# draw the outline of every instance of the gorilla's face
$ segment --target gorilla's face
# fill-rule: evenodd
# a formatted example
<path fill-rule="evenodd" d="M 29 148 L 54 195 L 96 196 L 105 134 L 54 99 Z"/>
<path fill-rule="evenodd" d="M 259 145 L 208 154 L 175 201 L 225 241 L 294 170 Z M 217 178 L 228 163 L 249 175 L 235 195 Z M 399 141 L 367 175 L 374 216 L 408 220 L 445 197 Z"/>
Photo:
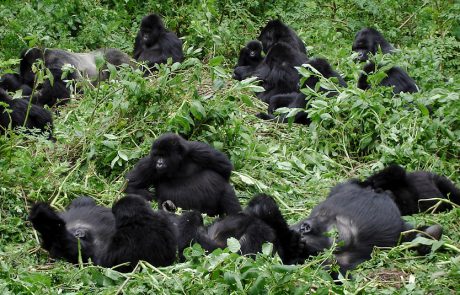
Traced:
<path fill-rule="evenodd" d="M 182 143 L 183 139 L 177 135 L 172 134 L 168 135 L 165 135 L 156 141 L 152 147 L 150 157 L 157 175 L 171 175 L 175 173 L 180 167 L 180 165 L 183 160 L 185 156 L 186 150 Z"/>
<path fill-rule="evenodd" d="M 358 53 L 358 55 L 356 59 L 361 62 L 365 62 L 368 58 L 368 54 L 370 53 L 374 54 L 376 53 L 375 42 L 373 37 L 366 33 L 361 33 L 360 35 L 356 37 L 355 41 L 353 44 L 352 49 L 353 51 Z"/>
<path fill-rule="evenodd" d="M 158 27 L 156 26 L 154 27 L 142 27 L 141 30 L 141 35 L 142 41 L 146 47 L 150 47 L 154 45 L 158 40 L 159 34 L 160 36 L 160 31 Z"/>

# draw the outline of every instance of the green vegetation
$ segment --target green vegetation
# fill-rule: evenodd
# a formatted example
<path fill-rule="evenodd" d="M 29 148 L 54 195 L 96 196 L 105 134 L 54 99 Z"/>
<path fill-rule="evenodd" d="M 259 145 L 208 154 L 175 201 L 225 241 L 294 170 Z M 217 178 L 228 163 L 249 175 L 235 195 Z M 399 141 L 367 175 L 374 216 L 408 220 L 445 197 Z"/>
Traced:
<path fill-rule="evenodd" d="M 237 255 L 229 250 L 214 252 L 206 257 L 198 246 L 188 249 L 186 262 L 161 269 L 140 263 L 133 274 L 125 274 L 93 266 L 76 266 L 60 261 L 50 261 L 48 254 L 39 248 L 39 239 L 26 219 L 30 204 L 39 200 L 52 203 L 56 208 L 63 208 L 78 195 L 91 195 L 101 204 L 110 205 L 121 196 L 125 173 L 148 151 L 153 139 L 167 131 L 181 132 L 193 139 L 207 142 L 229 155 L 235 167 L 231 180 L 243 204 L 254 194 L 262 191 L 274 195 L 291 224 L 307 215 L 313 206 L 326 197 L 330 186 L 352 177 L 364 177 L 392 162 L 397 162 L 411 170 L 424 169 L 445 175 L 460 185 L 460 3 L 451 0 L 419 1 L 412 0 L 256 1 L 221 1 L 59 0 L 25 1 L 5 0 L 0 5 L 0 75 L 16 68 L 20 51 L 29 46 L 54 47 L 82 51 L 114 46 L 130 54 L 141 17 L 151 12 L 161 13 L 167 26 L 183 38 L 186 59 L 183 63 L 162 66 L 156 75 L 146 80 L 139 71 L 124 69 L 94 89 L 84 85 L 84 95 L 77 93 L 71 103 L 59 109 L 55 115 L 55 143 L 39 138 L 11 133 L 0 138 L 0 294 L 111 294 L 116 293 L 253 294 L 316 293 L 453 294 L 460 290 L 460 208 L 441 214 L 419 214 L 406 219 L 417 224 L 440 223 L 445 229 L 442 241 L 432 246 L 437 250 L 425 257 L 419 257 L 405 245 L 390 249 L 376 249 L 371 260 L 360 265 L 353 273 L 354 279 L 340 286 L 333 283 L 321 264 L 331 253 L 312 258 L 298 266 L 283 266 L 279 258 L 262 254 L 255 260 Z M 351 85 L 336 98 L 315 97 L 312 103 L 312 126 L 282 125 L 262 121 L 253 116 L 267 107 L 253 96 L 254 82 L 239 83 L 230 79 L 240 46 L 258 35 L 259 29 L 270 19 L 279 17 L 295 29 L 308 46 L 309 56 L 325 56 Z M 379 88 L 364 92 L 355 87 L 360 68 L 350 57 L 353 34 L 364 26 L 376 27 L 400 50 L 397 54 L 383 58 L 406 69 L 422 89 L 421 93 L 392 97 L 390 90 Z M 426 105 L 433 106 L 433 116 L 428 115 Z"/>

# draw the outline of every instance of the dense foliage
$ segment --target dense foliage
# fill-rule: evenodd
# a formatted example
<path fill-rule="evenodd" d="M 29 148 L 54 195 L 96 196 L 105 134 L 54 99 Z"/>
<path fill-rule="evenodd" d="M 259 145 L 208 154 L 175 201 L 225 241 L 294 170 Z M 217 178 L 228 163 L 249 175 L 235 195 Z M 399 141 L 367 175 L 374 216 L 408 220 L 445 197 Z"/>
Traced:
<path fill-rule="evenodd" d="M 296 293 L 350 293 L 452 294 L 460 289 L 460 208 L 441 214 L 419 214 L 407 219 L 417 224 L 439 223 L 446 227 L 442 241 L 433 245 L 434 252 L 425 257 L 419 257 L 405 244 L 392 249 L 375 249 L 372 260 L 362 264 L 353 273 L 354 279 L 336 286 L 320 264 L 332 254 L 327 252 L 298 266 L 283 266 L 279 258 L 269 256 L 269 248 L 255 260 L 237 255 L 230 250 L 218 251 L 206 256 L 197 245 L 187 250 L 187 261 L 164 269 L 140 263 L 133 274 L 125 274 L 93 266 L 74 266 L 65 262 L 50 262 L 47 253 L 39 249 L 39 239 L 27 221 L 27 212 L 34 201 L 43 200 L 61 209 L 78 195 L 92 195 L 101 204 L 110 205 L 121 196 L 125 173 L 148 151 L 153 139 L 167 131 L 181 132 L 194 140 L 205 141 L 228 154 L 236 167 L 231 179 L 243 204 L 256 192 L 265 192 L 275 196 L 288 220 L 292 223 L 307 215 L 313 206 L 323 199 L 332 185 L 352 177 L 364 178 L 387 164 L 397 162 L 410 170 L 424 169 L 445 175 L 460 186 L 460 4 L 454 1 L 339 0 L 329 1 L 213 1 L 68 0 L 17 1 L 7 0 L 0 3 L 0 75 L 16 68 L 20 51 L 30 45 L 84 51 L 104 47 L 115 47 L 130 53 L 141 17 L 151 12 L 162 14 L 167 27 L 183 38 L 186 60 L 181 64 L 164 65 L 151 79 L 144 79 L 141 72 L 126 68 L 114 73 L 111 79 L 93 88 L 84 85 L 84 95 L 77 93 L 71 103 L 55 111 L 56 144 L 39 137 L 10 134 L 0 137 L 0 294 L 53 294 L 58 292 L 80 294 L 146 293 L 225 294 Z M 313 94 L 310 113 L 313 123 L 309 126 L 268 123 L 253 116 L 267 107 L 252 95 L 258 84 L 251 81 L 237 82 L 230 79 L 239 49 L 245 42 L 256 37 L 261 27 L 269 20 L 278 17 L 296 30 L 307 45 L 310 56 L 325 56 L 350 84 L 336 99 Z M 364 26 L 376 27 L 399 49 L 396 55 L 376 57 L 405 68 L 421 88 L 421 93 L 392 97 L 390 89 L 377 88 L 364 92 L 355 87 L 360 68 L 350 57 L 354 33 Z M 431 116 L 426 106 L 433 108 Z"/>

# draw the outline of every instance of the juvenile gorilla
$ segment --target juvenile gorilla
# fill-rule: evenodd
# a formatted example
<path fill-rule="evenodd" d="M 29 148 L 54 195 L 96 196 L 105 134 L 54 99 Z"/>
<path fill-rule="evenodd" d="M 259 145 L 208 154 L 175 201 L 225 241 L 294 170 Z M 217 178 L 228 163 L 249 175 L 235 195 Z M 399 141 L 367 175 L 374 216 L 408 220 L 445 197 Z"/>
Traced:
<path fill-rule="evenodd" d="M 40 129 L 43 134 L 48 134 L 50 139 L 52 140 L 53 122 L 51 113 L 39 106 L 31 104 L 25 99 L 12 99 L 4 90 L 0 88 L 0 103 L 5 103 L 7 107 L 0 105 L 0 134 L 2 134 L 11 126 L 12 129 L 23 126 L 26 128 L 31 129 L 35 128 Z"/>
<path fill-rule="evenodd" d="M 132 65 L 129 56 L 117 49 L 101 49 L 86 53 L 75 53 L 57 49 L 46 49 L 32 48 L 24 51 L 21 55 L 20 70 L 20 75 L 22 82 L 31 88 L 33 88 L 35 81 L 35 75 L 32 70 L 32 65 L 38 60 L 43 60 L 46 68 L 52 73 L 54 81 L 46 80 L 31 98 L 34 104 L 53 106 L 60 100 L 70 98 L 70 92 L 62 78 L 63 74 L 62 68 L 65 64 L 69 64 L 76 68 L 76 72 L 69 73 L 66 78 L 68 80 L 74 80 L 84 78 L 88 78 L 94 81 L 103 80 L 108 78 L 107 71 L 98 72 L 96 65 L 96 56 L 102 56 L 106 62 L 118 66 L 125 64 Z"/>
<path fill-rule="evenodd" d="M 241 206 L 229 181 L 232 165 L 226 155 L 201 142 L 188 141 L 175 134 L 169 133 L 161 136 L 153 143 L 150 154 L 139 161 L 126 177 L 128 181 L 126 192 L 142 195 L 147 200 L 156 199 L 160 207 L 167 200 L 184 209 L 193 209 L 212 216 L 217 215 L 237 213 L 241 210 Z M 149 189 L 152 185 L 155 190 L 154 198 Z"/>
<path fill-rule="evenodd" d="M 366 61 L 369 57 L 369 53 L 372 53 L 374 55 L 378 52 L 378 48 L 381 48 L 382 53 L 390 53 L 395 49 L 392 45 L 386 41 L 382 34 L 376 30 L 372 28 L 364 28 L 357 33 L 354 41 L 352 46 L 352 50 L 358 53 L 357 59 L 362 62 L 362 61 Z"/>
<path fill-rule="evenodd" d="M 268 53 L 273 46 L 277 43 L 281 42 L 289 44 L 292 48 L 302 53 L 306 56 L 307 52 L 305 46 L 303 42 L 292 29 L 279 20 L 270 20 L 267 24 L 261 31 L 258 40 L 262 42 L 264 52 Z"/>
<path fill-rule="evenodd" d="M 354 268 L 363 261 L 370 259 L 374 247 L 391 247 L 397 245 L 402 232 L 413 229 L 411 225 L 404 222 L 397 207 L 388 194 L 384 193 L 379 193 L 369 188 L 364 188 L 353 182 L 347 182 L 338 185 L 332 189 L 327 199 L 315 207 L 308 218 L 293 226 L 292 229 L 300 233 L 302 242 L 306 244 L 306 254 L 315 255 L 333 245 L 335 238 L 326 234 L 335 229 L 338 234 L 337 241 L 338 245 L 335 251 L 335 257 L 343 275 Z M 420 235 L 437 239 L 442 236 L 442 229 L 438 224 L 433 226 L 420 228 L 423 233 L 415 234 L 411 233 L 403 237 L 403 241 L 409 241 Z M 419 253 L 425 253 L 426 247 L 420 246 Z"/>
<path fill-rule="evenodd" d="M 269 120 L 273 120 L 284 123 L 288 122 L 288 118 L 286 118 L 286 114 L 282 114 L 281 116 L 277 117 L 272 114 L 276 111 L 276 109 L 283 107 L 290 108 L 296 108 L 305 109 L 307 105 L 306 95 L 298 92 L 292 92 L 294 93 L 281 94 L 273 96 L 269 99 L 268 114 L 260 113 L 257 116 L 262 119 Z M 343 79 L 340 74 L 333 70 L 327 60 L 320 58 L 316 58 L 310 60 L 306 63 L 318 71 L 322 77 L 329 79 L 335 78 L 341 87 L 347 87 L 347 83 Z M 331 90 L 325 89 L 319 86 L 319 77 L 316 73 L 312 72 L 311 76 L 307 78 L 304 84 L 304 88 L 306 87 L 319 92 L 326 93 L 327 98 L 337 95 L 337 91 L 333 89 Z M 304 111 L 299 111 L 294 117 L 293 122 L 306 125 L 310 124 L 311 120 L 308 118 L 308 114 Z"/>
<path fill-rule="evenodd" d="M 246 46 L 241 49 L 237 65 L 234 70 L 233 78 L 240 81 L 245 79 L 251 76 L 255 71 L 257 67 L 263 60 L 262 53 L 262 44 L 258 41 L 254 40 L 247 43 Z"/>
<path fill-rule="evenodd" d="M 169 31 L 165 28 L 161 18 L 155 14 L 150 14 L 142 19 L 140 29 L 136 37 L 134 47 L 134 58 L 138 61 L 143 62 L 147 62 L 147 66 L 151 68 L 156 64 L 166 63 L 168 58 L 172 58 L 172 62 L 180 62 L 184 59 L 182 47 L 182 42 L 173 32 Z"/>
<path fill-rule="evenodd" d="M 19 74 L 15 73 L 13 74 L 4 74 L 0 79 L 0 88 L 1 88 L 7 91 L 12 92 L 19 90 L 22 90 L 22 95 L 25 96 L 29 96 L 32 92 L 32 88 L 24 83 L 23 79 L 22 78 Z"/>
<path fill-rule="evenodd" d="M 299 87 L 300 75 L 295 67 L 300 66 L 308 61 L 305 54 L 293 48 L 289 44 L 282 42 L 274 44 L 262 62 L 257 68 L 254 74 L 257 77 L 262 81 L 262 87 L 266 90 L 257 94 L 258 97 L 263 101 L 268 103 L 270 98 L 278 94 L 290 93 L 299 91 Z"/>
<path fill-rule="evenodd" d="M 122 271 L 130 271 L 135 267 L 139 260 L 144 260 L 155 266 L 163 266 L 170 265 L 175 261 L 177 246 L 175 228 L 164 212 L 153 212 L 148 203 L 140 197 L 128 195 L 117 202 L 111 210 L 105 207 L 97 206 L 92 198 L 84 197 L 76 198 L 64 212 L 56 212 L 48 205 L 44 203 L 36 203 L 30 211 L 29 219 L 32 223 L 34 228 L 40 233 L 42 241 L 42 247 L 48 251 L 52 257 L 64 259 L 77 264 L 79 255 L 79 242 L 81 257 L 85 263 L 90 258 L 95 264 L 107 267 L 112 267 L 124 263 L 130 263 L 116 269 Z"/>
<path fill-rule="evenodd" d="M 455 186 L 449 179 L 431 172 L 424 171 L 406 172 L 404 168 L 398 165 L 391 165 L 371 176 L 362 182 L 360 182 L 360 186 L 370 187 L 376 190 L 389 191 L 392 193 L 393 199 L 400 210 L 402 215 L 409 215 L 425 211 L 434 206 L 439 201 L 426 201 L 426 199 L 437 198 L 449 199 L 454 203 L 460 205 L 460 189 Z M 437 207 L 437 211 L 443 211 L 453 208 L 449 203 L 442 203 Z"/>
<path fill-rule="evenodd" d="M 307 257 L 302 256 L 304 250 L 298 233 L 294 231 L 290 230 L 275 201 L 269 196 L 261 194 L 256 196 L 249 202 L 247 207 L 244 211 L 237 214 L 227 216 L 206 227 L 196 223 L 195 236 L 193 241 L 199 244 L 207 251 L 211 252 L 218 248 L 225 248 L 227 245 L 227 239 L 232 237 L 238 240 L 241 246 L 240 251 L 243 255 L 252 255 L 261 252 L 263 244 L 267 242 L 273 243 L 274 249 L 280 256 L 283 262 L 286 264 L 301 262 Z"/>
<path fill-rule="evenodd" d="M 414 93 L 419 91 L 415 82 L 404 70 L 399 67 L 393 67 L 385 72 L 386 76 L 379 84 L 381 86 L 393 87 L 393 93 L 396 94 L 403 92 Z M 358 88 L 365 90 L 369 89 L 370 86 L 367 80 L 369 74 L 374 74 L 378 69 L 373 62 L 368 62 L 363 69 L 363 73 L 360 74 L 358 81 Z"/>

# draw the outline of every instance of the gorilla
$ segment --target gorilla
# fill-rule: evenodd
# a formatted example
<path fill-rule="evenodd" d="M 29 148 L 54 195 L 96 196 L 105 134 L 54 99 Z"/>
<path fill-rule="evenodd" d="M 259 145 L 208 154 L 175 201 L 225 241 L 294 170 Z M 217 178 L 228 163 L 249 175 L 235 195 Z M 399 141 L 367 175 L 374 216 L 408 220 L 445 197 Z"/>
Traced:
<path fill-rule="evenodd" d="M 267 120 L 275 120 L 278 122 L 288 122 L 288 118 L 286 118 L 286 114 L 282 114 L 279 118 L 273 115 L 275 110 L 282 107 L 291 108 L 296 108 L 305 109 L 307 105 L 306 95 L 298 92 L 292 92 L 294 93 L 280 94 L 276 95 L 269 98 L 268 114 L 260 113 L 256 117 Z M 322 77 L 329 79 L 333 78 L 337 80 L 340 87 L 347 87 L 347 83 L 343 79 L 340 74 L 333 70 L 331 66 L 326 59 L 319 58 L 310 59 L 306 64 L 309 65 L 320 73 Z M 304 88 L 307 87 L 313 90 L 318 88 L 318 92 L 325 93 L 328 98 L 338 94 L 336 90 L 329 90 L 322 87 L 317 83 L 320 81 L 319 75 L 312 71 L 307 67 L 313 74 L 307 78 L 304 83 Z M 311 123 L 307 113 L 302 110 L 295 115 L 293 122 L 296 123 L 307 125 Z"/>
<path fill-rule="evenodd" d="M 165 28 L 161 17 L 155 14 L 151 14 L 144 17 L 141 22 L 140 29 L 135 39 L 134 48 L 134 59 L 140 62 L 146 62 L 148 67 L 151 68 L 156 64 L 166 63 L 168 58 L 172 58 L 172 62 L 181 62 L 184 58 L 182 47 L 182 42 L 173 32 L 169 31 Z"/>
<path fill-rule="evenodd" d="M 40 234 L 42 242 L 42 247 L 50 253 L 51 257 L 63 259 L 76 264 L 81 256 L 83 263 L 90 259 L 97 265 L 108 267 L 116 266 L 120 264 L 129 263 L 129 265 L 122 265 L 116 269 L 123 272 L 132 271 L 140 259 L 144 260 L 155 266 L 166 266 L 175 262 L 177 247 L 176 230 L 165 212 L 154 212 L 145 200 L 135 195 L 128 195 L 116 202 L 111 210 L 105 207 L 97 206 L 92 198 L 86 197 L 81 197 L 74 200 L 64 212 L 55 212 L 47 203 L 37 203 L 32 207 L 29 218 L 33 226 Z"/>
<path fill-rule="evenodd" d="M 448 199 L 454 203 L 460 205 L 460 189 L 455 186 L 449 179 L 431 172 L 423 171 L 407 172 L 403 167 L 393 164 L 374 174 L 363 181 L 358 183 L 363 187 L 369 187 L 376 190 L 387 191 L 391 192 L 392 196 L 402 215 L 409 215 L 426 211 L 437 204 L 438 201 L 428 201 L 425 199 L 437 198 Z M 436 209 L 438 211 L 444 211 L 452 208 L 451 204 L 442 202 Z"/>
<path fill-rule="evenodd" d="M 124 64 L 133 65 L 129 56 L 117 49 L 107 48 L 101 49 L 86 53 L 74 53 L 59 49 L 46 49 L 32 48 L 21 53 L 20 73 L 23 83 L 32 88 L 33 88 L 36 79 L 35 74 L 32 70 L 32 65 L 38 60 L 43 60 L 46 68 L 50 71 L 53 76 L 53 81 L 46 80 L 40 87 L 31 99 L 34 104 L 53 106 L 60 100 L 70 98 L 70 92 L 66 85 L 66 83 L 63 79 L 63 73 L 62 68 L 65 64 L 69 64 L 76 68 L 76 72 L 68 73 L 67 80 L 74 80 L 84 78 L 88 78 L 94 81 L 104 80 L 109 77 L 108 71 L 98 72 L 96 65 L 96 57 L 101 56 L 107 62 L 116 66 Z"/>
<path fill-rule="evenodd" d="M 0 134 L 4 134 L 5 131 L 11 127 L 12 129 L 23 126 L 28 129 L 32 129 L 35 128 L 40 129 L 43 134 L 48 134 L 48 138 L 52 140 L 53 122 L 51 113 L 40 106 L 34 105 L 25 99 L 12 99 L 6 92 L 6 91 L 0 88 L 0 103 L 4 103 L 8 106 L 6 107 L 0 104 Z"/>
<path fill-rule="evenodd" d="M 0 79 L 0 88 L 1 88 L 9 92 L 14 92 L 18 90 L 22 90 L 22 95 L 25 96 L 30 96 L 32 93 L 32 88 L 26 84 L 24 84 L 24 82 L 22 78 L 19 73 L 15 73 L 13 74 L 4 74 Z"/>
<path fill-rule="evenodd" d="M 254 74 L 257 77 L 262 81 L 262 87 L 266 90 L 256 94 L 263 101 L 268 103 L 270 98 L 275 95 L 284 93 L 299 92 L 299 87 L 300 75 L 295 67 L 300 66 L 308 61 L 305 54 L 295 49 L 287 43 L 279 42 L 272 46 L 262 62 L 257 68 Z"/>
<path fill-rule="evenodd" d="M 289 44 L 293 49 L 303 53 L 306 57 L 307 53 L 306 48 L 303 42 L 292 29 L 279 20 L 270 20 L 267 24 L 261 31 L 258 40 L 262 42 L 264 52 L 268 53 L 273 46 L 277 43 L 281 42 Z"/>
<path fill-rule="evenodd" d="M 381 86 L 393 87 L 393 93 L 398 94 L 402 92 L 413 93 L 418 92 L 418 88 L 414 80 L 401 68 L 396 66 L 391 68 L 385 72 L 386 76 L 379 84 Z M 375 63 L 369 62 L 363 67 L 363 73 L 360 74 L 357 87 L 365 91 L 371 87 L 367 81 L 368 75 L 373 74 L 378 70 L 379 66 L 376 67 Z"/>
<path fill-rule="evenodd" d="M 369 259 L 374 247 L 391 247 L 397 245 L 402 232 L 414 229 L 402 219 L 398 208 L 386 192 L 377 192 L 369 188 L 364 188 L 352 181 L 337 185 L 333 188 L 325 201 L 313 208 L 309 217 L 292 226 L 291 229 L 301 234 L 301 242 L 305 244 L 305 255 L 314 255 L 333 246 L 335 238 L 327 234 L 332 230 L 336 230 L 338 234 L 337 248 L 333 251 L 341 272 L 344 276 L 347 271 L 353 269 L 362 262 Z M 442 234 L 442 228 L 438 225 L 418 228 L 418 233 L 411 232 L 403 236 L 402 241 L 409 241 L 419 236 L 433 238 L 439 240 Z M 424 254 L 428 251 L 427 247 L 419 246 L 419 253 Z"/>
<path fill-rule="evenodd" d="M 390 53 L 394 51 L 394 47 L 389 43 L 385 39 L 381 33 L 376 30 L 372 28 L 364 28 L 356 34 L 355 39 L 352 46 L 352 50 L 358 53 L 357 61 L 358 60 L 362 62 L 365 61 L 369 58 L 369 53 L 374 55 L 378 52 L 378 48 L 381 48 L 382 53 Z"/>
<path fill-rule="evenodd" d="M 241 206 L 229 181 L 230 175 L 233 167 L 227 156 L 204 143 L 186 140 L 176 134 L 168 133 L 161 136 L 154 141 L 149 155 L 141 159 L 131 171 L 126 176 L 128 182 L 125 192 L 141 195 L 147 200 L 156 199 L 160 207 L 165 201 L 169 200 L 179 207 L 186 209 L 193 209 L 212 216 L 226 214 L 233 214 L 241 211 Z M 154 197 L 149 190 L 150 186 L 154 186 L 155 192 Z"/>
<path fill-rule="evenodd" d="M 257 67 L 263 60 L 262 53 L 262 46 L 260 42 L 256 40 L 252 40 L 246 44 L 246 46 L 241 49 L 237 65 L 234 70 L 233 78 L 240 81 L 245 79 L 252 75 L 255 71 Z"/>
<path fill-rule="evenodd" d="M 240 251 L 242 255 L 254 255 L 262 251 L 262 245 L 267 242 L 273 243 L 274 249 L 280 256 L 284 264 L 292 264 L 304 260 L 307 256 L 302 256 L 304 252 L 303 245 L 300 241 L 300 237 L 298 233 L 290 229 L 273 198 L 267 195 L 259 194 L 252 198 L 244 211 L 224 217 L 205 227 L 199 219 L 195 218 L 195 228 L 190 230 L 194 232 L 194 237 L 191 241 L 201 245 L 206 251 L 211 252 L 218 248 L 225 248 L 227 245 L 227 239 L 232 237 L 238 240 L 241 246 Z M 188 228 L 192 228 L 191 223 Z"/>

